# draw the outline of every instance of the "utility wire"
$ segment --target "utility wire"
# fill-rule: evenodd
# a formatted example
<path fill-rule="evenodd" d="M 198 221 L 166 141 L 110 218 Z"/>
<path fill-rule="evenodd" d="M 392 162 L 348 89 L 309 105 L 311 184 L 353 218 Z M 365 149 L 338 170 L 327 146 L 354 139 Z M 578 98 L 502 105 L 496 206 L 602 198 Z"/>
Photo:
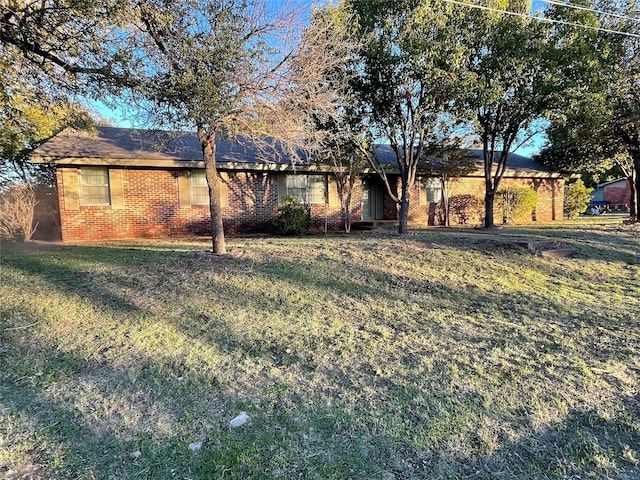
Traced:
<path fill-rule="evenodd" d="M 610 29 L 598 27 L 577 23 L 558 20 L 537 16 L 531 16 L 524 14 L 503 10 L 493 8 L 475 4 L 467 3 L 455 0 L 442 0 L 452 4 L 489 11 L 495 12 L 503 14 L 522 17 L 528 19 L 560 24 L 593 30 L 609 33 L 617 34 L 629 37 L 640 38 L 640 34 L 636 34 Z"/>
<path fill-rule="evenodd" d="M 541 2 L 553 5 L 575 9 L 613 17 L 634 22 L 640 22 L 640 19 L 632 17 L 611 12 L 602 11 L 578 5 L 567 3 L 561 1 L 555 0 L 540 0 Z"/>

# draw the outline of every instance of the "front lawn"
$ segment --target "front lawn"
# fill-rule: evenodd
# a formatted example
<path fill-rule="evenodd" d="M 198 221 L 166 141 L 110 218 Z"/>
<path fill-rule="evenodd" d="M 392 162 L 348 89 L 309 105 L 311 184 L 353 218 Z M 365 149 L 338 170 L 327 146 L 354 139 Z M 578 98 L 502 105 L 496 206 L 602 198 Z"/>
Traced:
<path fill-rule="evenodd" d="M 431 478 L 530 479 L 640 479 L 640 226 L 586 223 L 514 228 L 494 232 L 434 229 L 404 237 L 376 234 L 295 239 L 255 238 L 231 240 L 227 257 L 212 256 L 205 241 L 124 242 L 101 245 L 2 244 L 0 274 L 0 477 L 11 479 L 397 479 Z M 548 259 L 539 255 L 544 248 L 572 249 L 574 256 Z M 233 429 L 228 423 L 242 411 L 251 421 Z"/>

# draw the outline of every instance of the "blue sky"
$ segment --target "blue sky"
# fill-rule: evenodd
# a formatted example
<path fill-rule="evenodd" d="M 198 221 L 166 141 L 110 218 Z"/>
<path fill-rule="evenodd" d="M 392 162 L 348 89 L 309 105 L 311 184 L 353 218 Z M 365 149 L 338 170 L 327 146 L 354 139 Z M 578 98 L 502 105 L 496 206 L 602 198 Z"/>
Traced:
<path fill-rule="evenodd" d="M 120 127 L 129 128 L 143 128 L 145 127 L 140 120 L 136 120 L 137 116 L 135 110 L 126 110 L 122 108 L 111 108 L 104 103 L 99 101 L 91 101 L 90 104 L 103 118 L 107 120 L 109 124 Z M 545 134 L 541 133 L 536 135 L 524 145 L 515 152 L 521 155 L 530 156 L 539 152 L 546 140 Z M 533 0 L 532 5 L 531 12 L 535 12 L 544 8 L 545 4 L 542 0 Z"/>
<path fill-rule="evenodd" d="M 112 109 L 100 102 L 93 101 L 92 105 L 101 116 L 107 120 L 110 125 L 126 128 L 144 128 L 146 125 L 139 124 L 131 119 L 136 116 L 131 112 L 123 112 L 122 110 Z M 546 140 L 546 136 L 543 132 L 536 135 L 524 145 L 514 152 L 525 156 L 531 156 L 539 152 Z"/>

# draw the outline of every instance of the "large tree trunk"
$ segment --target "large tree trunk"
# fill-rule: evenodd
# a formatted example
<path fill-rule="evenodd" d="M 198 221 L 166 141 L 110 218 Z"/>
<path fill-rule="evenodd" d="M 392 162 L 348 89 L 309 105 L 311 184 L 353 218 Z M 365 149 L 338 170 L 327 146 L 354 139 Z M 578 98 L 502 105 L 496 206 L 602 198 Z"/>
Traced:
<path fill-rule="evenodd" d="M 495 135 L 489 135 L 488 133 L 483 136 L 483 150 L 485 189 L 485 215 L 484 224 L 485 228 L 495 228 L 494 215 L 495 198 L 505 171 L 509 157 L 509 153 L 513 140 L 505 142 L 501 153 L 497 162 L 494 162 L 495 152 L 494 146 L 495 144 Z"/>
<path fill-rule="evenodd" d="M 401 196 L 399 206 L 399 216 L 398 233 L 402 235 L 403 234 L 409 234 L 408 227 L 409 210 L 410 202 L 410 194 L 408 182 L 403 177 L 401 188 Z"/>
<path fill-rule="evenodd" d="M 212 245 L 213 253 L 218 254 L 226 254 L 226 248 L 220 198 L 220 179 L 218 175 L 216 164 L 216 148 L 215 141 L 216 133 L 214 132 L 207 134 L 199 128 L 198 135 L 202 145 L 205 167 L 205 174 L 209 192 L 210 218 L 212 237 Z"/>
<path fill-rule="evenodd" d="M 487 186 L 485 193 L 485 217 L 484 224 L 485 228 L 495 228 L 494 217 L 494 210 L 495 198 L 496 192 L 494 188 Z"/>
<path fill-rule="evenodd" d="M 634 156 L 633 161 L 633 172 L 632 179 L 630 179 L 631 192 L 630 207 L 630 216 L 637 220 L 640 220 L 640 152 Z"/>

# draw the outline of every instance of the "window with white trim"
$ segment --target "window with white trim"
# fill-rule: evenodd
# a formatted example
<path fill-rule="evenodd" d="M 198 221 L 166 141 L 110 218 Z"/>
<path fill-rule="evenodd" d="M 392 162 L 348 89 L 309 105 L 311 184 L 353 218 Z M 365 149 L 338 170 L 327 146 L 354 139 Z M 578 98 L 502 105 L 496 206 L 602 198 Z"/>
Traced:
<path fill-rule="evenodd" d="M 205 170 L 191 170 L 191 203 L 194 205 L 209 205 L 209 194 L 208 187 L 205 174 Z"/>
<path fill-rule="evenodd" d="M 441 182 L 439 178 L 428 178 L 423 181 L 425 193 L 427 203 L 438 203 L 442 201 L 442 187 Z"/>
<path fill-rule="evenodd" d="M 327 186 L 327 179 L 326 175 L 312 175 L 294 174 L 285 176 L 285 186 L 284 191 L 281 191 L 281 198 L 284 196 L 291 196 L 296 198 L 306 204 L 323 204 L 327 202 L 328 195 Z"/>
<path fill-rule="evenodd" d="M 110 205 L 109 182 L 109 176 L 107 167 L 82 167 L 80 170 L 80 204 L 84 206 L 101 206 Z"/>

